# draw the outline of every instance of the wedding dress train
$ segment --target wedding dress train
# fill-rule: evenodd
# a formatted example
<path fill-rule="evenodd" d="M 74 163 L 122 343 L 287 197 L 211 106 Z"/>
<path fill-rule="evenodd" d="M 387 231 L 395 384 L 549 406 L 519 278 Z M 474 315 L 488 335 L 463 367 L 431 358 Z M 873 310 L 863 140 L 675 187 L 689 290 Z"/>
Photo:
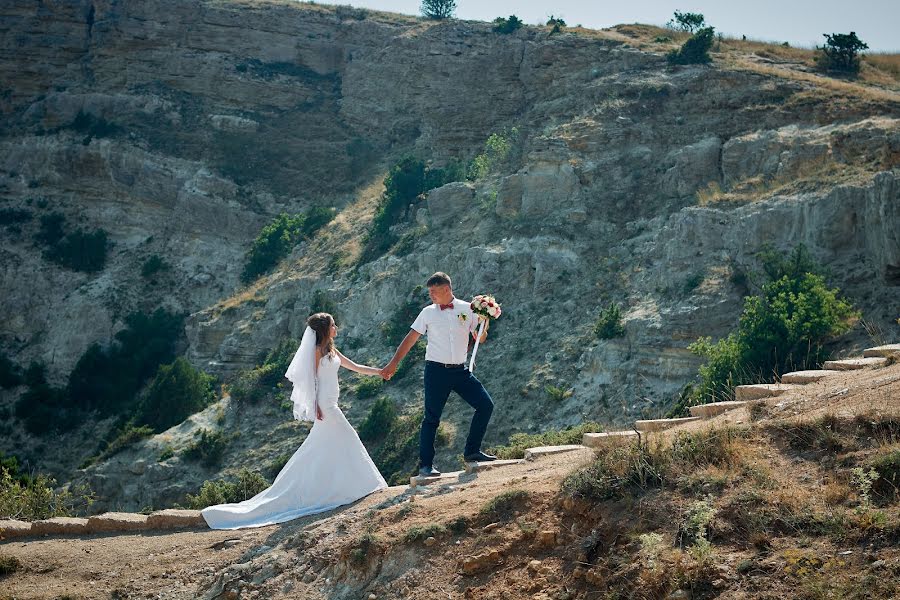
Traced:
<path fill-rule="evenodd" d="M 306 439 L 285 465 L 269 488 L 244 502 L 211 506 L 201 511 L 204 518 L 211 529 L 231 529 L 266 526 L 325 511 L 353 502 L 373 492 L 388 487 L 355 431 L 338 407 L 339 390 L 337 373 L 340 366 L 339 357 L 326 355 L 320 360 L 318 372 L 318 401 L 324 420 L 315 420 L 312 428 Z"/>

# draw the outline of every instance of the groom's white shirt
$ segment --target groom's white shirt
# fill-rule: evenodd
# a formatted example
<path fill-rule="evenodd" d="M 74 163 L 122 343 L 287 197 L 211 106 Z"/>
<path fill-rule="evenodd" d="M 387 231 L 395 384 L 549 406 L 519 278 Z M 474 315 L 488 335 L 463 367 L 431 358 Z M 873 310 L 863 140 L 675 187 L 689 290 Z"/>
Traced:
<path fill-rule="evenodd" d="M 421 335 L 427 335 L 426 360 L 449 364 L 461 364 L 466 362 L 469 338 L 477 326 L 477 318 L 471 309 L 470 303 L 454 298 L 452 309 L 441 310 L 439 304 L 432 304 L 424 308 L 410 327 Z"/>

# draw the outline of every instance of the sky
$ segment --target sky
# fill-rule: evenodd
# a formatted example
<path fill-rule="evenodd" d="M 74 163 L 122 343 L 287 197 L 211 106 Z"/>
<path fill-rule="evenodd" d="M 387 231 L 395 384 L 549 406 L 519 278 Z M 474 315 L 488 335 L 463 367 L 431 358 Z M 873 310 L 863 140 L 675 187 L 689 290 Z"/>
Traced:
<path fill-rule="evenodd" d="M 550 14 L 561 17 L 571 26 L 579 24 L 597 29 L 625 23 L 665 24 L 676 9 L 686 12 L 700 12 L 717 31 L 729 36 L 745 35 L 752 39 L 780 42 L 788 41 L 793 46 L 812 47 L 824 43 L 823 33 L 847 33 L 854 30 L 860 39 L 867 43 L 873 52 L 900 52 L 900 0 L 757 0 L 736 2 L 732 0 L 697 0 L 691 1 L 637 0 L 612 2 L 600 0 L 523 0 L 509 1 L 457 0 L 456 18 L 473 20 L 492 21 L 495 17 L 515 14 L 527 24 L 545 23 Z M 420 0 L 348 0 L 354 6 L 414 15 L 420 14 Z M 329 3 L 342 3 L 344 0 L 325 0 Z"/>

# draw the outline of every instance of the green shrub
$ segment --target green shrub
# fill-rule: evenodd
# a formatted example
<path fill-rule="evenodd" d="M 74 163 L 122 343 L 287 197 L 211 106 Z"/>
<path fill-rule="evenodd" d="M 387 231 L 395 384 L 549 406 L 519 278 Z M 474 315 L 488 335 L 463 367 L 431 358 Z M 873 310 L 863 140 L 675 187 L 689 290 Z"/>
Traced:
<path fill-rule="evenodd" d="M 838 297 L 838 289 L 828 289 L 822 276 L 807 273 L 795 279 L 785 276 L 766 285 L 761 296 L 751 297 L 746 300 L 739 327 L 739 333 L 745 345 L 744 359 L 751 369 L 764 373 L 784 373 L 786 368 L 802 370 L 821 363 L 826 356 L 823 347 L 825 340 L 849 331 L 851 321 L 856 315 L 850 304 Z"/>
<path fill-rule="evenodd" d="M 706 359 L 706 363 L 698 368 L 698 381 L 690 392 L 692 399 L 685 407 L 698 403 L 721 401 L 730 399 L 736 386 L 758 381 L 762 374 L 752 372 L 744 360 L 745 351 L 738 334 L 733 333 L 713 344 L 710 337 L 701 338 L 688 346 L 688 350 L 696 355 Z"/>
<path fill-rule="evenodd" d="M 507 520 L 512 517 L 514 511 L 523 507 L 529 498 L 529 494 L 526 490 L 514 489 L 502 493 L 492 499 L 480 510 L 480 514 L 492 520 Z"/>
<path fill-rule="evenodd" d="M 179 357 L 171 364 L 161 365 L 140 403 L 135 420 L 139 424 L 148 426 L 155 432 L 161 432 L 183 421 L 189 416 L 203 409 L 216 400 L 213 384 L 214 378 L 207 374 L 194 368 L 186 359 Z"/>
<path fill-rule="evenodd" d="M 516 15 L 512 15 L 507 19 L 502 17 L 498 17 L 493 21 L 494 25 L 492 29 L 495 32 L 503 34 L 509 34 L 513 33 L 518 29 L 522 27 L 522 22 Z"/>
<path fill-rule="evenodd" d="M 0 554 L 0 578 L 7 576 L 21 569 L 22 568 L 22 564 L 16 557 L 3 554 Z"/>
<path fill-rule="evenodd" d="M 0 468 L 6 469 L 10 476 L 17 481 L 24 483 L 30 479 L 27 475 L 19 473 L 19 464 L 17 456 L 6 456 L 0 451 Z"/>
<path fill-rule="evenodd" d="M 438 20 L 446 19 L 452 17 L 456 8 L 456 4 L 455 0 L 422 0 L 420 9 L 423 16 L 429 19 Z"/>
<path fill-rule="evenodd" d="M 688 347 L 692 352 L 708 360 L 700 369 L 698 381 L 693 390 L 691 400 L 694 404 L 720 400 L 729 397 L 736 385 L 772 378 L 789 370 L 802 370 L 818 366 L 826 357 L 823 346 L 827 340 L 848 330 L 857 314 L 848 302 L 838 297 L 839 290 L 827 288 L 823 276 L 812 272 L 817 270 L 805 249 L 799 245 L 787 258 L 770 252 L 762 253 L 763 266 L 769 282 L 763 285 L 760 295 L 746 298 L 737 331 L 715 343 L 704 337 Z"/>
<path fill-rule="evenodd" d="M 240 372 L 235 379 L 229 386 L 230 395 L 237 401 L 255 404 L 263 399 L 275 388 L 284 382 L 287 369 L 296 351 L 298 344 L 294 339 L 284 338 L 264 357 L 262 364 L 252 369 Z"/>
<path fill-rule="evenodd" d="M 80 111 L 68 126 L 68 128 L 80 133 L 86 134 L 87 137 L 82 141 L 84 145 L 88 145 L 92 138 L 103 138 L 110 137 L 123 131 L 121 127 L 108 121 L 102 117 L 98 117 L 90 113 Z"/>
<path fill-rule="evenodd" d="M 370 377 L 366 377 L 356 386 L 355 390 L 357 397 L 361 399 L 371 398 L 377 396 L 381 391 L 384 386 L 384 380 L 380 378 Z"/>
<path fill-rule="evenodd" d="M 34 435 L 42 435 L 56 431 L 66 431 L 74 427 L 78 421 L 69 405 L 67 394 L 64 389 L 53 387 L 47 382 L 45 367 L 39 363 L 31 363 L 24 375 L 24 381 L 28 388 L 17 400 L 15 408 L 15 414 L 23 423 L 26 431 Z"/>
<path fill-rule="evenodd" d="M 41 216 L 39 232 L 35 237 L 36 241 L 52 247 L 59 243 L 65 237 L 65 216 L 59 213 L 53 213 Z"/>
<path fill-rule="evenodd" d="M 385 435 L 390 431 L 397 419 L 397 408 L 394 402 L 388 397 L 382 395 L 371 407 L 365 419 L 359 426 L 358 431 L 360 438 L 366 441 L 373 441 L 378 439 Z"/>
<path fill-rule="evenodd" d="M 310 309 L 310 314 L 313 314 L 322 312 L 331 314 L 337 324 L 339 321 L 337 314 L 337 304 L 324 290 L 316 290 L 314 293 L 312 303 Z"/>
<path fill-rule="evenodd" d="M 415 287 L 407 298 L 392 314 L 388 321 L 381 324 L 380 328 L 385 338 L 385 342 L 390 346 L 398 346 L 410 331 L 411 326 L 425 305 L 421 295 L 424 289 L 421 285 Z"/>
<path fill-rule="evenodd" d="M 826 44 L 816 49 L 821 53 L 815 58 L 820 69 L 830 72 L 852 74 L 858 73 L 860 66 L 859 52 L 868 48 L 867 44 L 863 42 L 852 31 L 848 34 L 823 34 L 826 39 Z"/>
<path fill-rule="evenodd" d="M 252 245 L 247 255 L 244 269 L 240 278 L 244 283 L 248 283 L 271 270 L 277 263 L 286 257 L 299 242 L 312 236 L 333 218 L 334 214 L 329 208 L 315 207 L 303 214 L 289 215 L 285 213 L 280 214 L 269 224 L 264 227 Z"/>
<path fill-rule="evenodd" d="M 370 555 L 373 551 L 377 551 L 380 539 L 369 530 L 357 540 L 349 554 L 350 562 L 356 565 L 362 565 L 366 563 Z"/>
<path fill-rule="evenodd" d="M 385 478 L 390 485 L 397 485 L 408 479 L 409 475 L 414 469 L 418 459 L 418 445 L 421 422 L 425 411 L 420 410 L 415 413 L 401 416 L 395 419 L 392 426 L 384 436 L 383 440 L 372 453 L 372 458 L 381 473 L 388 474 Z M 438 430 L 436 438 L 436 446 L 445 445 L 449 439 L 445 429 L 442 425 Z"/>
<path fill-rule="evenodd" d="M 257 404 L 265 398 L 268 393 L 268 389 L 259 383 L 259 372 L 255 369 L 240 372 L 236 378 L 229 385 L 229 392 L 232 398 L 237 401 L 242 403 Z"/>
<path fill-rule="evenodd" d="M 427 346 L 423 340 L 419 339 L 413 346 L 405 357 L 399 364 L 397 370 L 392 378 L 392 381 L 399 381 L 406 377 L 406 375 L 412 371 L 413 367 L 420 364 L 424 361 Z"/>
<path fill-rule="evenodd" d="M 698 64 L 705 64 L 711 62 L 711 58 L 709 52 L 712 46 L 714 39 L 714 27 L 707 27 L 698 30 L 695 34 L 684 43 L 680 49 L 671 51 L 667 56 L 668 63 L 675 65 Z"/>
<path fill-rule="evenodd" d="M 705 18 L 703 14 L 699 13 L 681 12 L 677 9 L 674 13 L 674 18 L 667 23 L 668 28 L 692 33 L 704 27 L 705 23 Z"/>
<path fill-rule="evenodd" d="M 152 436 L 154 432 L 149 426 L 136 426 L 132 423 L 127 423 L 122 429 L 118 431 L 113 440 L 107 444 L 96 460 L 99 461 L 104 460 L 114 455 L 137 442 Z"/>
<path fill-rule="evenodd" d="M 7 226 L 15 226 L 29 221 L 33 218 L 33 214 L 29 211 L 24 209 L 10 208 L 6 207 L 1 209 L 0 210 L 0 225 Z"/>
<path fill-rule="evenodd" d="M 260 473 L 243 468 L 238 472 L 235 481 L 221 480 L 209 480 L 203 483 L 198 495 L 187 495 L 187 503 L 189 508 L 196 510 L 201 510 L 209 506 L 220 504 L 241 502 L 254 496 L 269 487 L 269 483 Z"/>
<path fill-rule="evenodd" d="M 156 372 L 160 364 L 167 363 L 174 359 L 174 345 L 183 328 L 183 317 L 160 308 L 150 314 L 135 312 L 126 317 L 126 327 L 115 335 L 115 340 L 106 350 L 94 343 L 81 357 L 70 375 L 67 390 L 70 405 L 77 410 L 96 411 L 101 417 L 130 412 L 134 407 L 136 394 L 145 381 Z"/>
<path fill-rule="evenodd" d="M 107 234 L 102 228 L 90 233 L 78 230 L 66 234 L 65 227 L 65 217 L 59 213 L 52 213 L 41 217 L 39 231 L 35 238 L 40 243 L 44 244 L 47 248 L 44 253 L 45 258 L 72 270 L 86 272 L 96 272 L 104 269 L 109 245 Z"/>
<path fill-rule="evenodd" d="M 548 398 L 551 402 L 558 403 L 569 398 L 574 394 L 574 389 L 547 384 L 545 388 Z"/>
<path fill-rule="evenodd" d="M 602 310 L 594 326 L 594 334 L 599 339 L 611 339 L 624 336 L 625 330 L 622 321 L 621 310 L 618 305 L 612 304 Z"/>
<path fill-rule="evenodd" d="M 367 251 L 374 256 L 387 250 L 395 241 L 389 230 L 405 212 L 410 204 L 416 201 L 419 195 L 425 192 L 425 163 L 410 156 L 406 156 L 393 166 L 384 180 L 385 190 L 376 209 L 374 218 L 366 239 Z"/>
<path fill-rule="evenodd" d="M 705 274 L 702 272 L 698 272 L 692 274 L 684 281 L 683 288 L 684 293 L 689 294 L 702 284 L 705 278 Z"/>
<path fill-rule="evenodd" d="M 447 529 L 442 525 L 434 523 L 423 526 L 414 526 L 404 535 L 404 543 L 413 543 L 419 541 L 423 541 L 430 537 L 438 537 L 446 533 Z"/>
<path fill-rule="evenodd" d="M 559 430 L 551 430 L 546 432 L 535 434 L 518 433 L 511 435 L 506 445 L 492 448 L 492 452 L 501 459 L 520 459 L 524 457 L 526 449 L 540 446 L 580 444 L 584 433 L 593 432 L 601 432 L 605 429 L 597 422 L 589 422 Z"/>
<path fill-rule="evenodd" d="M 370 260 L 386 252 L 397 241 L 395 236 L 390 232 L 390 228 L 401 220 L 407 212 L 410 205 L 416 203 L 421 195 L 433 189 L 457 180 L 459 173 L 458 169 L 453 168 L 453 164 L 443 169 L 426 168 L 425 163 L 411 156 L 407 156 L 400 159 L 390 170 L 384 181 L 385 190 L 380 199 L 371 225 L 366 235 L 363 255 L 365 260 Z"/>
<path fill-rule="evenodd" d="M 561 27 L 566 27 L 566 22 L 562 18 L 556 17 L 551 14 L 546 23 L 547 26 L 552 26 L 557 29 Z"/>
<path fill-rule="evenodd" d="M 284 453 L 273 458 L 266 466 L 265 471 L 269 478 L 273 480 L 285 466 L 292 456 L 292 453 Z"/>
<path fill-rule="evenodd" d="M 870 469 L 874 469 L 878 476 L 875 481 L 873 490 L 877 497 L 886 501 L 890 501 L 900 499 L 900 448 L 877 457 L 870 464 Z"/>
<path fill-rule="evenodd" d="M 0 467 L 0 519 L 14 519 L 30 521 L 65 516 L 72 516 L 87 509 L 93 501 L 93 493 L 84 485 L 72 490 L 54 491 L 55 480 L 40 474 L 23 481 L 14 477 L 6 467 Z"/>
<path fill-rule="evenodd" d="M 623 498 L 628 495 L 638 497 L 651 490 L 668 485 L 676 485 L 681 477 L 695 473 L 702 468 L 711 465 L 717 466 L 733 464 L 737 460 L 738 452 L 735 442 L 747 435 L 747 430 L 732 428 L 723 428 L 686 433 L 681 431 L 669 445 L 657 439 L 654 443 L 638 443 L 616 447 L 598 454 L 594 462 L 570 475 L 563 481 L 562 492 L 567 496 L 594 501 L 600 501 Z"/>
<path fill-rule="evenodd" d="M 514 150 L 518 143 L 519 137 L 519 129 L 514 127 L 508 130 L 492 133 L 486 141 L 482 152 L 472 159 L 467 168 L 466 178 L 472 182 L 479 180 L 509 164 Z"/>
<path fill-rule="evenodd" d="M 162 271 L 168 270 L 172 267 L 167 262 L 157 255 L 155 253 L 143 263 L 141 270 L 142 277 L 149 278 Z"/>
<path fill-rule="evenodd" d="M 102 270 L 105 266 L 109 244 L 106 232 L 101 228 L 91 233 L 87 233 L 81 230 L 77 230 L 68 234 L 60 241 L 45 252 L 46 258 L 74 271 L 87 272 L 97 272 Z"/>
<path fill-rule="evenodd" d="M 228 444 L 229 438 L 223 431 L 211 431 L 207 429 L 202 429 L 195 434 L 195 438 L 183 451 L 183 455 L 186 459 L 200 461 L 204 466 L 211 467 L 217 466 L 220 463 Z"/>
<path fill-rule="evenodd" d="M 21 385 L 23 379 L 20 368 L 4 353 L 0 353 L 0 388 L 7 389 Z"/>

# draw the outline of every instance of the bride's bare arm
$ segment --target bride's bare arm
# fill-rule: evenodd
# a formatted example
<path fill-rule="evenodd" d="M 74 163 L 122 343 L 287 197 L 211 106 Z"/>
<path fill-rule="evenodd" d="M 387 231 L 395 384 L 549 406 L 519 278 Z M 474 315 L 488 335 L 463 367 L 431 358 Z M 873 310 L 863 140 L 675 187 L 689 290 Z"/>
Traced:
<path fill-rule="evenodd" d="M 381 370 L 373 367 L 358 364 L 351 360 L 335 349 L 335 351 L 341 362 L 341 366 L 355 372 L 366 375 L 377 376 L 381 376 Z"/>
<path fill-rule="evenodd" d="M 316 346 L 315 353 L 314 372 L 317 376 L 319 362 L 322 356 L 320 349 Z M 316 417 L 319 421 L 324 420 L 324 417 L 318 403 L 318 396 L 316 393 L 315 403 Z"/>

